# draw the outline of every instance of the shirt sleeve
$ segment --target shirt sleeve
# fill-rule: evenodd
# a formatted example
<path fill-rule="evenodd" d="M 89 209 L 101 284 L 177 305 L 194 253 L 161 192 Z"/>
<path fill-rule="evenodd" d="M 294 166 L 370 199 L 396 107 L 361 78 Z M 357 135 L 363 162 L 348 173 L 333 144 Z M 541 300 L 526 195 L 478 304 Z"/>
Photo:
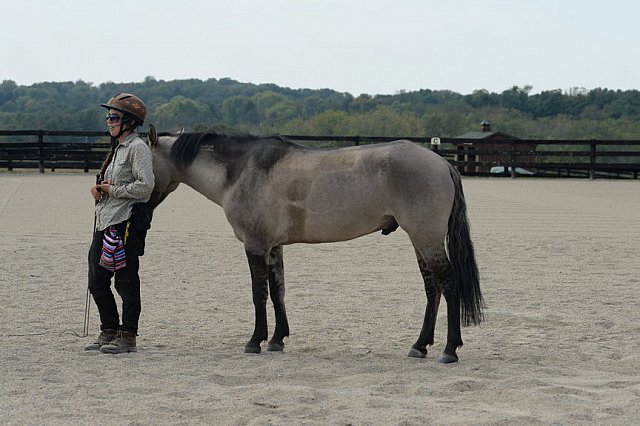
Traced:
<path fill-rule="evenodd" d="M 127 198 L 136 199 L 142 201 L 148 201 L 155 184 L 155 180 L 153 170 L 152 154 L 150 149 L 144 142 L 133 144 L 130 151 L 130 159 L 132 167 L 132 173 L 134 177 L 134 181 L 125 185 L 115 185 L 110 188 L 110 195 L 116 198 Z"/>

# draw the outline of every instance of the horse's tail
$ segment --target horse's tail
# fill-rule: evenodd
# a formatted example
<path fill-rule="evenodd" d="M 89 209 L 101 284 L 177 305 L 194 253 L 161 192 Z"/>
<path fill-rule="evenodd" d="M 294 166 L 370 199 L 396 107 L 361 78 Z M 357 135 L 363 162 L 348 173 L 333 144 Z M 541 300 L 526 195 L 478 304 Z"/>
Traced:
<path fill-rule="evenodd" d="M 460 303 L 461 318 L 464 325 L 479 324 L 484 320 L 482 311 L 484 304 L 479 283 L 479 274 L 472 242 L 470 236 L 470 230 L 467 215 L 465 201 L 460 174 L 450 165 L 450 172 L 455 188 L 455 193 L 453 207 L 448 221 L 447 248 L 451 265 L 451 279 L 456 289 Z"/>

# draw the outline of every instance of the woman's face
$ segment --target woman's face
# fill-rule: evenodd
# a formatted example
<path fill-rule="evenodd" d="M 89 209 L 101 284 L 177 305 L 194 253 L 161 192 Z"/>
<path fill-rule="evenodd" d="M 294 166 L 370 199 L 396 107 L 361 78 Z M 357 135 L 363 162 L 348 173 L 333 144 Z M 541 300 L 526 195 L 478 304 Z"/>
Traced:
<path fill-rule="evenodd" d="M 121 127 L 123 124 L 123 114 L 115 110 L 109 110 L 106 118 L 107 122 L 108 130 L 112 137 L 116 137 L 120 132 Z"/>

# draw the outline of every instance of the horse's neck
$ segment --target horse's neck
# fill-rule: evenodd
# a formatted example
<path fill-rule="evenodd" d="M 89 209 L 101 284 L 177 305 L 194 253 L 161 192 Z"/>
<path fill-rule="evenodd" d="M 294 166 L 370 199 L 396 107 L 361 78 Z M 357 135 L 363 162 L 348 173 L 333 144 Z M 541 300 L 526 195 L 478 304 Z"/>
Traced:
<path fill-rule="evenodd" d="M 210 200 L 219 205 L 221 205 L 224 192 L 224 187 L 225 177 L 222 170 L 217 170 L 214 168 L 204 169 L 206 168 L 189 167 L 181 177 L 180 175 L 180 181 L 189 186 Z"/>

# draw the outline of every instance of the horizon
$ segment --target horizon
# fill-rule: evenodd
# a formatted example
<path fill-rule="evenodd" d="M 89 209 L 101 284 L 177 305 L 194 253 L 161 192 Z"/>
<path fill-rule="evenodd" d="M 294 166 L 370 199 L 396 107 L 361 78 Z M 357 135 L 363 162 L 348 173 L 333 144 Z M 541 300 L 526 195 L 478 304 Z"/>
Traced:
<path fill-rule="evenodd" d="M 78 79 L 74 81 L 68 80 L 53 81 L 53 80 L 33 82 L 28 84 L 22 84 L 12 79 L 3 79 L 2 84 L 10 80 L 18 86 L 27 87 L 35 86 L 45 84 L 61 84 L 70 83 L 74 84 L 83 83 L 93 87 L 99 88 L 100 86 L 113 84 L 114 85 L 142 84 L 149 79 L 158 82 L 165 82 L 197 80 L 203 82 L 210 80 L 220 81 L 223 80 L 230 80 L 240 84 L 249 84 L 257 86 L 274 85 L 282 89 L 295 90 L 330 90 L 339 93 L 349 94 L 355 98 L 364 95 L 373 97 L 380 96 L 393 96 L 405 93 L 413 93 L 425 90 L 436 92 L 450 92 L 466 96 L 479 92 L 486 91 L 487 93 L 499 95 L 516 87 L 525 90 L 529 96 L 537 95 L 544 92 L 549 92 L 560 91 L 564 95 L 570 95 L 572 91 L 583 92 L 589 92 L 595 90 L 605 90 L 625 92 L 633 92 L 640 89 L 619 89 L 607 87 L 595 87 L 591 88 L 581 87 L 569 87 L 565 89 L 560 88 L 537 91 L 530 85 L 519 86 L 514 84 L 500 91 L 491 91 L 482 88 L 476 89 L 469 93 L 464 93 L 458 92 L 452 89 L 444 89 L 420 88 L 413 90 L 399 90 L 394 93 L 384 93 L 368 94 L 362 93 L 358 95 L 348 92 L 344 92 L 328 87 L 317 88 L 303 87 L 296 88 L 292 87 L 284 86 L 271 82 L 258 83 L 241 81 L 231 77 L 210 77 L 205 79 L 197 78 L 188 78 L 160 79 L 153 76 L 147 76 L 139 81 L 104 81 L 99 83 Z"/>

